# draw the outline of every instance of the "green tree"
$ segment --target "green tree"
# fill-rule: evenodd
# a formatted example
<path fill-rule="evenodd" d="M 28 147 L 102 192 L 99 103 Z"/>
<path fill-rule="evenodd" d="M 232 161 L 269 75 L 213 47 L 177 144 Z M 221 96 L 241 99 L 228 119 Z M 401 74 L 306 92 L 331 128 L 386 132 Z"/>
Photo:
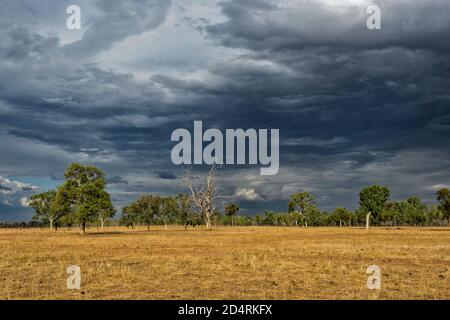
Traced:
<path fill-rule="evenodd" d="M 202 220 L 200 216 L 193 210 L 193 203 L 191 198 L 186 194 L 181 193 L 176 196 L 177 209 L 176 212 L 179 220 L 182 225 L 184 225 L 186 231 L 188 224 L 194 227 L 201 224 Z"/>
<path fill-rule="evenodd" d="M 422 224 L 426 222 L 427 205 L 423 204 L 420 198 L 416 196 L 412 196 L 405 201 L 408 205 L 410 209 L 409 210 L 409 223 L 416 226 L 417 225 L 421 226 Z"/>
<path fill-rule="evenodd" d="M 35 214 L 33 220 L 45 223 L 49 223 L 50 230 L 52 230 L 55 222 L 62 216 L 55 205 L 55 201 L 57 193 L 55 190 L 51 190 L 37 194 L 31 196 L 29 202 L 29 206 L 35 210 Z"/>
<path fill-rule="evenodd" d="M 75 213 L 71 211 L 72 212 L 70 212 L 62 217 L 61 216 L 60 222 L 68 227 L 69 230 L 71 230 L 71 228 L 76 222 L 76 220 Z"/>
<path fill-rule="evenodd" d="M 173 197 L 169 196 L 167 197 L 161 198 L 161 202 L 160 219 L 161 221 L 164 225 L 167 230 L 167 224 L 172 221 L 176 215 L 178 208 L 176 199 Z"/>
<path fill-rule="evenodd" d="M 441 188 L 443 189 L 438 190 L 436 196 L 437 194 L 437 200 L 439 204 L 439 208 L 441 211 L 444 218 L 447 219 L 448 224 L 450 227 L 450 190 L 446 188 Z"/>
<path fill-rule="evenodd" d="M 429 207 L 426 214 L 427 222 L 430 225 L 438 225 L 442 226 L 443 225 L 442 220 L 443 222 L 443 217 L 442 212 L 439 207 L 438 205 L 433 205 Z"/>
<path fill-rule="evenodd" d="M 352 219 L 353 219 L 353 215 L 352 212 L 345 208 L 338 207 L 340 208 L 336 208 L 332 214 L 332 220 L 335 224 L 338 222 L 340 227 L 342 224 L 351 225 Z"/>
<path fill-rule="evenodd" d="M 317 210 L 314 197 L 307 192 L 299 192 L 291 195 L 290 200 L 288 204 L 288 212 L 293 213 L 299 213 L 303 218 L 305 222 L 305 226 L 308 227 L 308 221 L 311 225 L 316 219 Z"/>
<path fill-rule="evenodd" d="M 70 230 L 72 223 L 73 225 L 75 219 L 73 202 L 71 200 L 70 195 L 67 191 L 63 186 L 59 186 L 57 190 L 55 198 L 52 204 L 52 210 L 60 216 L 57 222 L 61 222 L 66 223 Z"/>
<path fill-rule="evenodd" d="M 265 211 L 265 217 L 263 219 L 263 225 L 269 225 L 274 226 L 276 225 L 276 221 L 275 212 L 271 211 Z"/>
<path fill-rule="evenodd" d="M 366 229 L 369 229 L 370 219 L 371 214 L 373 217 L 378 219 L 379 216 L 383 210 L 385 205 L 389 198 L 390 192 L 388 188 L 383 186 L 374 185 L 367 187 L 363 188 L 359 194 L 359 198 L 360 198 L 359 202 L 361 209 L 367 212 L 366 221 Z"/>
<path fill-rule="evenodd" d="M 140 196 L 135 200 L 123 208 L 122 211 L 121 224 L 134 227 L 138 223 L 147 226 L 147 230 L 150 230 L 150 227 L 158 218 L 161 219 L 162 198 L 157 195 L 145 194 Z"/>
<path fill-rule="evenodd" d="M 147 230 L 150 230 L 150 226 L 156 219 L 160 215 L 161 205 L 161 196 L 148 194 L 147 195 L 143 195 L 138 198 L 133 206 L 133 210 L 137 211 L 140 223 L 141 223 L 147 226 Z"/>
<path fill-rule="evenodd" d="M 133 230 L 135 226 L 139 221 L 139 211 L 136 209 L 137 207 L 134 202 L 122 208 L 122 215 L 120 219 L 120 224 L 123 225 L 127 226 L 127 228 L 132 227 Z"/>
<path fill-rule="evenodd" d="M 106 202 L 105 190 L 106 184 L 105 175 L 102 170 L 92 166 L 84 166 L 77 163 L 73 163 L 64 171 L 65 181 L 61 188 L 62 192 L 66 193 L 70 207 L 72 207 L 75 213 L 75 218 L 80 227 L 80 233 L 84 235 L 86 230 L 86 226 L 88 222 L 92 222 L 98 219 L 100 210 L 107 207 Z"/>
<path fill-rule="evenodd" d="M 240 209 L 239 205 L 232 203 L 230 204 L 228 204 L 225 208 L 225 214 L 231 218 L 231 224 L 233 227 L 234 223 L 234 217 L 239 210 Z"/>
<path fill-rule="evenodd" d="M 104 231 L 104 225 L 107 220 L 115 216 L 116 211 L 112 203 L 110 198 L 110 194 L 104 190 L 100 190 L 98 194 L 97 204 L 98 208 L 98 217 L 100 221 L 102 231 Z"/>
<path fill-rule="evenodd" d="M 303 220 L 303 218 L 302 214 L 297 211 L 293 211 L 288 213 L 290 221 L 296 226 Z"/>

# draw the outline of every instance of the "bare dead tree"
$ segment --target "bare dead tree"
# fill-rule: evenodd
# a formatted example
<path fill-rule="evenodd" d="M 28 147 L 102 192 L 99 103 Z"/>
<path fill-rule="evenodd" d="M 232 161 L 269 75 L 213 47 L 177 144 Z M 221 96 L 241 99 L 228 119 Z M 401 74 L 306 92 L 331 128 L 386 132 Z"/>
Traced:
<path fill-rule="evenodd" d="M 202 179 L 192 176 L 190 167 L 186 171 L 183 177 L 183 182 L 186 188 L 190 191 L 193 203 L 197 208 L 199 210 L 204 221 L 207 229 L 211 229 L 211 217 L 213 213 L 214 207 L 215 202 L 220 198 L 224 198 L 227 196 L 220 196 L 217 192 L 217 190 L 214 182 L 214 178 L 219 168 L 217 165 L 212 165 L 206 177 Z"/>

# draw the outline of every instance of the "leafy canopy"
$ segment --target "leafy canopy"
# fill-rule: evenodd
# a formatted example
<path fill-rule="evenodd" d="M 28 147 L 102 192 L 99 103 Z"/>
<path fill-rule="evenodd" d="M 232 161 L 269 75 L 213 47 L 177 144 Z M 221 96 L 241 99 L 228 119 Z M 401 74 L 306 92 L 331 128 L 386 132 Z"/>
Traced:
<path fill-rule="evenodd" d="M 363 188 L 359 195 L 360 200 L 359 201 L 360 207 L 364 210 L 371 213 L 375 216 L 379 216 L 383 210 L 385 205 L 389 198 L 390 192 L 388 188 L 383 186 L 375 185 Z"/>

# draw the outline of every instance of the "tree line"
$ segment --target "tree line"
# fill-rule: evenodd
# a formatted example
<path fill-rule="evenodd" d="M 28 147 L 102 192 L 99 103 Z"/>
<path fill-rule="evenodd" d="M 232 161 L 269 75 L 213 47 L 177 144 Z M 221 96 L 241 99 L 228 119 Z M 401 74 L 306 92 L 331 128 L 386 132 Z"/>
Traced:
<path fill-rule="evenodd" d="M 296 226 L 358 226 L 365 225 L 368 229 L 370 224 L 380 226 L 439 226 L 450 225 L 450 191 L 446 188 L 439 189 L 436 194 L 437 203 L 430 206 L 423 203 L 420 198 L 413 196 L 403 201 L 393 201 L 389 199 L 390 191 L 387 187 L 375 185 L 363 188 L 359 194 L 359 207 L 352 211 L 339 206 L 330 212 L 320 210 L 317 206 L 316 199 L 309 192 L 299 192 L 292 194 L 287 204 L 287 210 L 283 212 L 266 211 L 262 214 L 247 216 L 238 215 L 240 208 L 237 203 L 229 203 L 222 207 L 216 202 L 220 197 L 215 187 L 214 178 L 217 168 L 212 167 L 204 181 L 193 176 L 188 172 L 183 179 L 188 193 L 181 193 L 174 196 L 163 196 L 156 194 L 143 194 L 122 208 L 122 213 L 118 222 L 122 225 L 133 228 L 140 224 L 150 229 L 150 225 L 170 225 L 174 224 L 193 227 L 204 224 L 208 228 L 213 225 Z M 84 234 L 88 223 L 97 223 L 103 229 L 106 221 L 114 217 L 116 213 L 109 194 L 105 189 L 106 185 L 105 174 L 99 168 L 72 163 L 64 172 L 64 183 L 53 190 L 49 190 L 32 196 L 28 204 L 36 211 L 32 223 L 45 224 L 54 229 L 61 225 L 70 227 L 77 224 L 80 228 L 80 233 Z"/>
<path fill-rule="evenodd" d="M 444 226 L 450 224 L 450 190 L 442 189 L 436 193 L 438 203 L 427 207 L 418 197 L 413 196 L 401 201 L 389 201 L 389 188 L 375 185 L 364 188 L 360 193 L 359 207 L 352 211 L 342 207 L 335 208 L 332 212 L 323 211 L 318 208 L 314 197 L 307 192 L 294 193 L 290 198 L 285 212 L 266 211 L 262 214 L 244 216 L 238 214 L 240 207 L 235 203 L 228 203 L 222 210 L 214 209 L 209 222 L 214 225 L 247 226 L 363 226 L 367 226 L 368 218 L 371 225 L 382 226 Z M 204 223 L 201 215 L 194 207 L 190 198 L 187 194 L 180 194 L 175 197 L 163 197 L 156 195 L 143 195 L 124 208 L 120 223 L 132 228 L 137 225 L 161 225 L 176 224 L 194 227 Z"/>

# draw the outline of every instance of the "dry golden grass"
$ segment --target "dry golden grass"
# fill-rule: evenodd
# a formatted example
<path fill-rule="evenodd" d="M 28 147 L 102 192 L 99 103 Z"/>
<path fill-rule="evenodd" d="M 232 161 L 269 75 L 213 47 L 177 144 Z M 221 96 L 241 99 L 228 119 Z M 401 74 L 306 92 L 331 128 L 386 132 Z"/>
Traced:
<path fill-rule="evenodd" d="M 105 234 L 91 228 L 85 237 L 79 235 L 77 230 L 52 232 L 47 230 L 32 230 L 6 229 L 0 230 L 0 299 L 6 299 L 450 299 L 450 228 L 404 228 L 400 229 L 374 228 L 369 231 L 359 228 L 218 227 L 210 231 L 199 228 L 185 230 L 181 227 L 153 227 L 149 232 L 144 229 L 109 228 Z M 66 286 L 66 267 L 72 264 L 80 265 L 82 274 L 82 290 L 68 290 Z M 374 263 L 382 268 L 382 290 L 368 290 L 366 268 Z"/>

